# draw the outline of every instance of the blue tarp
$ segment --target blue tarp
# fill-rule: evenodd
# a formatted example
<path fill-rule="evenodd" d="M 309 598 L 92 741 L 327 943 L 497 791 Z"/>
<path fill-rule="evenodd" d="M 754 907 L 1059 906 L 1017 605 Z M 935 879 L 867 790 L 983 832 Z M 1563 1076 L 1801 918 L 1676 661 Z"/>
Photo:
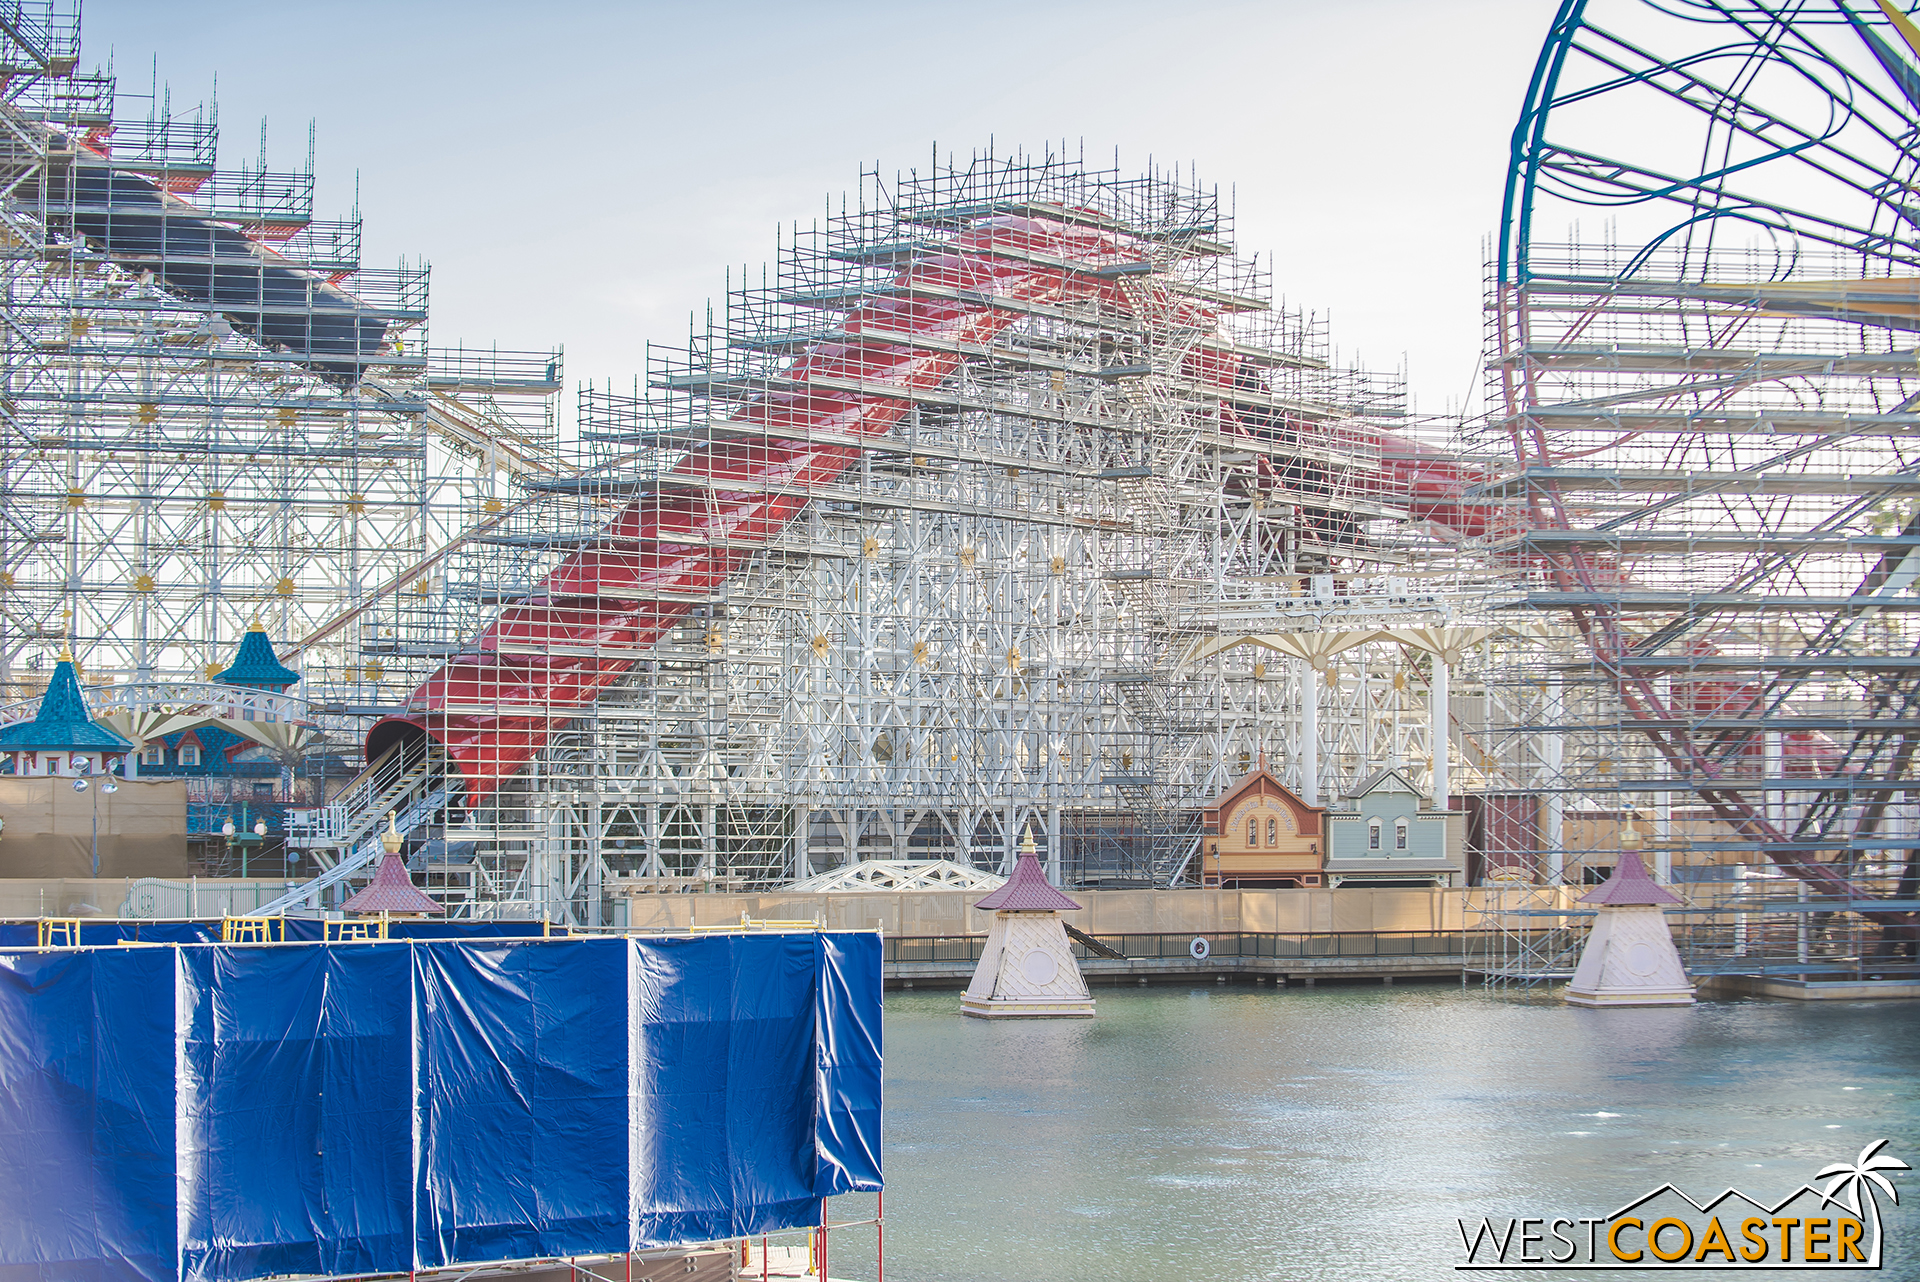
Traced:
<path fill-rule="evenodd" d="M 426 940 L 328 945 L 178 945 L 0 953 L 0 1282 L 244 1279 L 279 1273 L 388 1273 L 494 1260 L 625 1251 L 659 1243 L 732 1237 L 819 1222 L 822 1197 L 880 1188 L 881 947 L 875 934 L 724 935 L 691 939 Z"/>

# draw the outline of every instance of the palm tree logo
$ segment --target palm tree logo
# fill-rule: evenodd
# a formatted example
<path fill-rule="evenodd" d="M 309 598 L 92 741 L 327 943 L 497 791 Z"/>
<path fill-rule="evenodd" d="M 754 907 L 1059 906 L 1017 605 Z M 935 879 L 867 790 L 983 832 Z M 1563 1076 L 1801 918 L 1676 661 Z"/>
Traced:
<path fill-rule="evenodd" d="M 1837 1203 L 1844 1206 L 1855 1216 L 1865 1218 L 1862 1209 L 1863 1200 L 1873 1227 L 1873 1266 L 1878 1266 L 1880 1254 L 1881 1224 L 1874 1187 L 1884 1190 L 1896 1205 L 1899 1193 L 1881 1171 L 1911 1171 L 1909 1164 L 1878 1152 L 1890 1141 L 1881 1139 L 1863 1149 L 1853 1163 L 1842 1162 L 1829 1165 L 1816 1174 L 1815 1179 L 1832 1178 L 1821 1196 L 1824 1203 Z"/>

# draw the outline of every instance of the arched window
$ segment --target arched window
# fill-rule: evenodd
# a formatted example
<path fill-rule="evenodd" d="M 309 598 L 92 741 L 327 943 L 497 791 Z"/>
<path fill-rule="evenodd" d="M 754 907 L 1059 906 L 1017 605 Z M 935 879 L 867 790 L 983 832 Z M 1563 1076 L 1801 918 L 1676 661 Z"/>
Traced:
<path fill-rule="evenodd" d="M 1269 816 L 1267 823 L 1267 843 L 1270 848 L 1278 845 L 1278 827 L 1277 818 Z"/>
<path fill-rule="evenodd" d="M 1252 847 L 1258 847 L 1258 816 L 1249 816 L 1247 823 L 1247 846 Z"/>
<path fill-rule="evenodd" d="M 1368 850 L 1377 850 L 1381 849 L 1381 823 L 1377 818 L 1368 822 Z"/>
<path fill-rule="evenodd" d="M 1408 847 L 1408 822 L 1405 818 L 1401 818 L 1396 821 L 1395 830 L 1395 850 L 1404 852 Z"/>

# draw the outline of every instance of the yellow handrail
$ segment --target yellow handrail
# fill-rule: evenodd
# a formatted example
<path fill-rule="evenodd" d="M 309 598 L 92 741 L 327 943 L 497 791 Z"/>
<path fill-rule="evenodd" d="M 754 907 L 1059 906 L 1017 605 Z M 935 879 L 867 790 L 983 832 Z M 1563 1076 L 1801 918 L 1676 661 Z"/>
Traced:
<path fill-rule="evenodd" d="M 278 942 L 284 940 L 284 918 L 267 916 L 269 917 L 229 917 L 222 920 L 222 939 L 224 943 L 255 943 Z"/>
<path fill-rule="evenodd" d="M 38 948 L 79 947 L 81 942 L 80 936 L 81 918 L 43 918 L 38 923 Z"/>
<path fill-rule="evenodd" d="M 690 925 L 688 929 L 690 933 L 701 933 L 767 929 L 788 930 L 817 930 L 822 927 L 818 919 L 798 920 L 752 919 L 743 911 L 738 921 L 706 926 Z"/>

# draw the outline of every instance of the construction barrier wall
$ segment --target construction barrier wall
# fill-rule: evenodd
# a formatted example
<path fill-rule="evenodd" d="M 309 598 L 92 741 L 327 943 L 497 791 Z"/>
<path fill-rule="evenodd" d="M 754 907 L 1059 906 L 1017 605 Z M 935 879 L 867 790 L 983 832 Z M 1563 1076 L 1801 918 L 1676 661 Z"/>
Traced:
<path fill-rule="evenodd" d="M 818 1223 L 824 1196 L 880 1188 L 881 951 L 876 935 L 807 933 L 663 939 L 614 938 L 247 946 L 165 945 L 0 952 L 0 1280 L 221 1282 L 277 1274 L 336 1276 L 632 1250 L 665 1243 L 722 1239 Z"/>
<path fill-rule="evenodd" d="M 99 872 L 103 878 L 180 877 L 187 876 L 186 784 L 181 780 L 114 780 L 117 790 L 106 794 L 97 781 L 84 793 L 75 793 L 71 777 L 0 777 L 0 879 L 86 878 L 93 870 L 92 854 L 97 843 L 100 856 Z M 97 906 L 113 912 L 117 902 Z"/>
<path fill-rule="evenodd" d="M 1061 917 L 1076 928 L 1094 935 L 1190 932 L 1302 933 L 1460 930 L 1469 923 L 1482 930 L 1481 908 L 1499 903 L 1506 892 L 1496 888 L 1455 889 L 1394 889 L 1346 888 L 1314 890 L 1118 890 L 1069 892 L 1082 909 Z M 663 931 L 738 921 L 742 913 L 755 920 L 816 920 L 831 929 L 882 930 L 890 936 L 949 936 L 986 933 L 992 914 L 972 907 L 987 893 L 949 890 L 921 892 L 875 891 L 795 895 L 769 894 L 639 894 L 624 899 L 625 917 L 617 910 L 614 919 L 638 930 Z M 1583 891 L 1566 888 L 1570 900 Z"/>
<path fill-rule="evenodd" d="M 298 884 L 284 879 L 232 879 L 183 876 L 177 879 L 110 877 L 72 877 L 0 878 L 0 919 L 13 918 L 94 916 L 156 918 L 215 918 L 251 914 Z"/>

